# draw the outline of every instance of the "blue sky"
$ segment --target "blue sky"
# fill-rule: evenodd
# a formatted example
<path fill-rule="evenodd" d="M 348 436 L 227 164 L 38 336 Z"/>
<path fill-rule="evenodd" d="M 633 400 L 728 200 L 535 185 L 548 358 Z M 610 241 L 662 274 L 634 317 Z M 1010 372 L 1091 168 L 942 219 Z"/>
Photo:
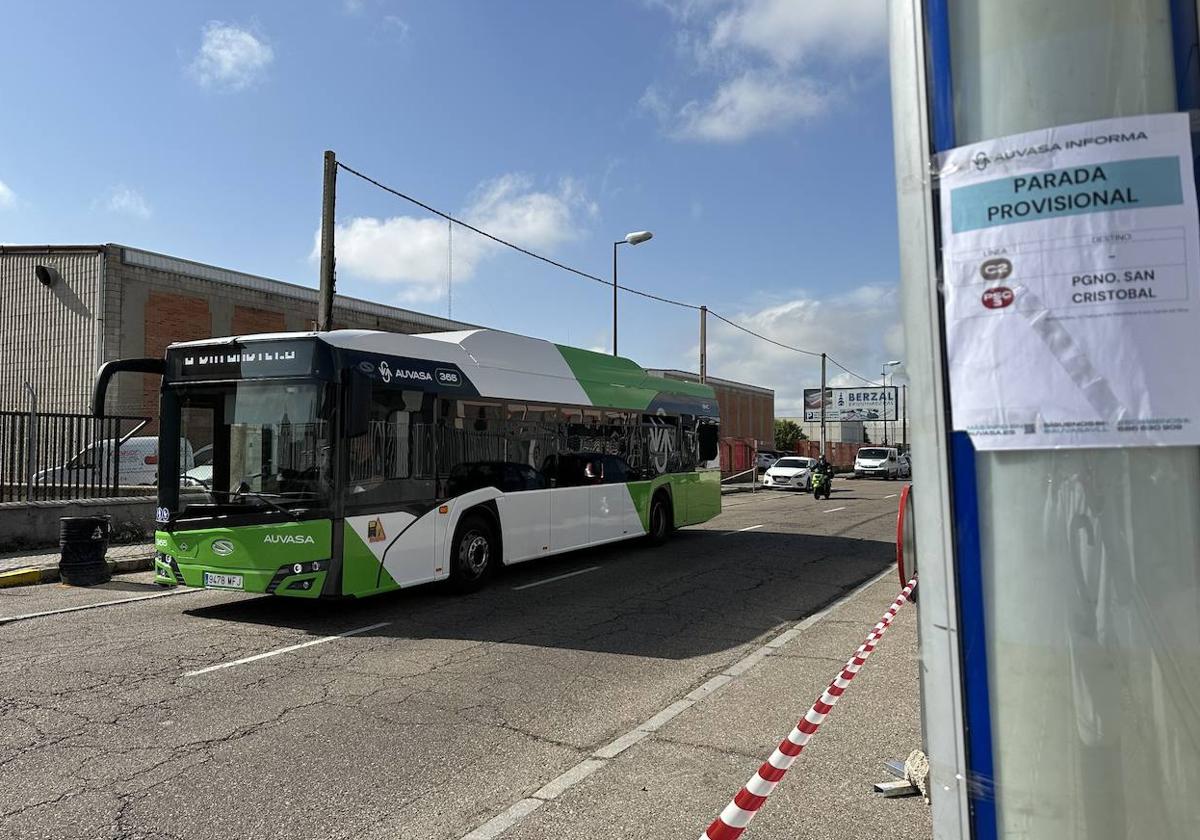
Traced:
<path fill-rule="evenodd" d="M 278 2 L 15 4 L 5 14 L 9 31 L 23 33 L 0 52 L 0 95 L 9 121 L 0 139 L 0 241 L 8 243 L 89 243 L 113 241 L 315 286 L 313 247 L 319 219 L 322 150 L 334 148 L 342 161 L 418 198 L 592 274 L 610 276 L 612 242 L 631 230 L 654 230 L 653 242 L 621 249 L 621 283 L 708 306 L 788 343 L 826 351 L 866 375 L 903 353 L 896 309 L 897 247 L 883 0 L 619 0 L 605 3 L 316 0 L 302 4 Z M 610 347 L 610 292 L 601 286 L 500 250 L 459 229 L 454 236 L 453 317 L 587 347 Z M 339 291 L 445 315 L 448 253 L 444 223 L 343 173 L 339 180 Z M 709 322 L 710 374 L 775 387 L 781 414 L 797 406 L 801 387 L 815 385 L 813 362 Z M 619 350 L 647 366 L 696 367 L 697 315 L 623 295 Z"/>

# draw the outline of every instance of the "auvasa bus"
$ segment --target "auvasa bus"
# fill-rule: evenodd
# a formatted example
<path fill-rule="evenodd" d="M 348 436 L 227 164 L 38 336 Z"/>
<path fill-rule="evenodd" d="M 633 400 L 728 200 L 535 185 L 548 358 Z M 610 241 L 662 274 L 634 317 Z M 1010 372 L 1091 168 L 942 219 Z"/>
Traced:
<path fill-rule="evenodd" d="M 642 536 L 659 543 L 677 527 L 703 522 L 720 512 L 717 403 L 710 387 L 651 376 L 629 360 L 487 329 L 418 335 L 348 330 L 334 332 L 258 335 L 173 344 L 167 349 L 161 393 L 159 500 L 155 569 L 157 582 L 302 597 L 362 596 L 448 578 L 459 589 L 477 588 L 497 566 Z M 181 471 L 177 450 L 182 441 L 209 460 L 204 466 Z"/>

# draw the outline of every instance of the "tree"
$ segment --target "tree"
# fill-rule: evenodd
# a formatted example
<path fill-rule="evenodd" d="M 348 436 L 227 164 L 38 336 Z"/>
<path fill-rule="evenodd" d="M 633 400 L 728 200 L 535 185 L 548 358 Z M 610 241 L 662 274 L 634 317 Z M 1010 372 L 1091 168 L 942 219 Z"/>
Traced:
<path fill-rule="evenodd" d="M 774 442 L 777 450 L 783 452 L 794 452 L 796 441 L 807 439 L 800 426 L 792 420 L 777 418 L 774 422 Z"/>

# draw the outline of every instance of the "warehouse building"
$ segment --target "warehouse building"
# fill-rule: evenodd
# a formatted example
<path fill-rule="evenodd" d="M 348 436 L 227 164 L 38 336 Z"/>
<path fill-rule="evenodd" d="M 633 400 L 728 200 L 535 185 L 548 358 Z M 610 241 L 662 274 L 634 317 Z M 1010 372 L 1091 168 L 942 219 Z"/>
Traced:
<path fill-rule="evenodd" d="M 30 407 L 29 388 L 36 392 L 38 412 L 88 413 L 96 370 L 103 362 L 119 358 L 162 357 L 169 343 L 218 336 L 314 329 L 317 306 L 316 289 L 121 245 L 0 246 L 0 386 L 0 410 L 23 411 Z M 773 447 L 774 391 L 708 376 L 707 383 L 715 390 L 722 417 L 722 438 L 752 449 Z M 341 295 L 334 300 L 334 327 L 413 333 L 468 329 L 473 325 Z M 155 431 L 160 380 L 157 376 L 121 375 L 112 380 L 105 405 L 108 414 L 152 418 L 146 432 Z M 650 370 L 653 375 L 694 382 L 699 376 L 679 370 Z"/>
<path fill-rule="evenodd" d="M 39 412 L 87 413 L 96 369 L 106 360 L 136 357 L 161 357 L 170 342 L 229 335 L 313 329 L 318 290 L 116 244 L 83 246 L 0 246 L 0 360 L 0 409 L 23 410 L 29 407 L 28 388 L 35 390 Z M 374 329 L 408 333 L 463 329 L 472 325 L 340 295 L 334 305 L 334 327 Z M 159 382 L 158 377 L 127 375 L 114 378 L 105 407 L 109 414 L 156 417 Z"/>
<path fill-rule="evenodd" d="M 774 450 L 774 390 L 763 387 L 707 376 L 704 382 L 715 391 L 721 417 L 721 438 L 747 441 L 753 444 L 756 449 Z M 666 369 L 649 369 L 648 373 L 655 376 L 698 383 L 699 375 L 689 372 Z"/>

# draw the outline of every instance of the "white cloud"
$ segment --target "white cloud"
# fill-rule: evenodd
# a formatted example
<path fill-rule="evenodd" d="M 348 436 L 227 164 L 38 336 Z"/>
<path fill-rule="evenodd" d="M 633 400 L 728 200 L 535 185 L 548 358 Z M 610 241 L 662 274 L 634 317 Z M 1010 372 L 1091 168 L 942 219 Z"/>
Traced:
<path fill-rule="evenodd" d="M 718 142 L 738 142 L 750 136 L 789 125 L 802 118 L 815 116 L 825 111 L 830 99 L 808 79 L 747 73 L 722 83 L 709 101 L 689 101 L 673 116 L 671 133 L 679 138 Z"/>
<path fill-rule="evenodd" d="M 148 219 L 152 214 L 152 209 L 144 197 L 139 191 L 123 185 L 114 187 L 104 205 L 109 212 L 132 216 L 141 219 Z"/>
<path fill-rule="evenodd" d="M 0 208 L 9 208 L 14 206 L 16 202 L 16 195 L 11 188 L 6 185 L 3 181 L 0 181 Z"/>
<path fill-rule="evenodd" d="M 825 353 L 862 376 L 877 380 L 883 360 L 904 359 L 903 333 L 899 321 L 898 290 L 893 285 L 869 284 L 829 298 L 814 298 L 803 294 L 751 311 L 726 315 L 751 330 L 795 347 Z M 802 416 L 803 388 L 820 386 L 820 357 L 807 356 L 770 344 L 710 318 L 708 333 L 708 362 L 711 375 L 775 389 L 776 416 Z M 826 372 L 830 386 L 862 385 L 866 383 L 829 363 Z M 695 359 L 696 350 L 686 358 Z"/>
<path fill-rule="evenodd" d="M 381 22 L 381 26 L 384 31 L 391 34 L 396 40 L 403 40 L 408 37 L 410 30 L 409 24 L 397 15 L 384 15 Z"/>
<path fill-rule="evenodd" d="M 710 32 L 709 48 L 714 52 L 731 49 L 749 50 L 765 55 L 780 68 L 795 65 L 817 53 L 823 58 L 845 58 L 877 53 L 884 44 L 887 28 L 886 0 L 749 0 L 743 0 L 716 17 Z"/>
<path fill-rule="evenodd" d="M 335 242 L 338 270 L 355 277 L 399 286 L 399 299 L 410 302 L 431 302 L 445 295 L 448 269 L 448 229 L 446 220 L 424 217 L 399 216 L 390 218 L 356 217 L 337 225 Z M 537 191 L 528 176 L 507 174 L 479 185 L 469 198 L 467 207 L 458 217 L 498 237 L 533 250 L 549 250 L 577 236 L 581 216 L 594 216 L 596 208 L 574 179 L 563 178 L 554 191 Z M 453 278 L 455 284 L 473 279 L 482 263 L 500 251 L 501 246 L 456 225 L 453 236 Z M 316 231 L 311 259 L 318 260 L 320 231 Z"/>
<path fill-rule="evenodd" d="M 242 90 L 256 82 L 273 60 L 274 52 L 270 46 L 250 32 L 233 25 L 211 20 L 205 27 L 201 46 L 190 67 L 191 72 L 202 86 L 224 90 Z"/>
<path fill-rule="evenodd" d="M 680 30 L 676 33 L 677 51 L 693 75 L 704 79 L 711 92 L 687 97 L 684 105 L 675 104 L 683 97 L 666 96 L 658 85 L 650 85 L 641 99 L 641 108 L 657 118 L 664 132 L 677 139 L 712 142 L 737 142 L 823 114 L 836 100 L 849 64 L 870 57 L 882 57 L 886 28 L 886 0 L 738 0 L 722 3 L 693 0 L 648 0 L 652 6 L 666 8 Z"/>

